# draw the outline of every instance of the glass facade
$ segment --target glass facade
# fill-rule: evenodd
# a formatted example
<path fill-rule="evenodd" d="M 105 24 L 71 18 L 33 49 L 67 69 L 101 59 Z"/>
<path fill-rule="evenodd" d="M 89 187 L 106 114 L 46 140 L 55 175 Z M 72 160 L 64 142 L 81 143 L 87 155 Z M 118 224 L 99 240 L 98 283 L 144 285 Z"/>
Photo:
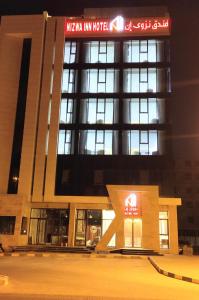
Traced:
<path fill-rule="evenodd" d="M 88 39 L 66 40 L 65 45 L 62 84 L 62 92 L 60 108 L 60 128 L 58 142 L 58 155 L 83 155 L 87 154 L 94 155 L 162 155 L 163 143 L 158 131 L 165 129 L 159 124 L 165 124 L 165 102 L 167 95 L 170 91 L 169 82 L 170 83 L 168 49 L 168 40 L 156 39 L 137 39 L 131 40 L 127 39 L 119 40 L 115 39 L 109 40 L 92 40 Z M 153 130 L 149 129 L 149 125 L 153 125 Z M 138 126 L 146 125 L 144 129 Z M 104 127 L 109 124 L 109 128 Z"/>
<path fill-rule="evenodd" d="M 80 246 L 95 247 L 108 228 L 115 216 L 115 214 L 113 210 L 91 210 L 77 209 L 76 214 L 76 218 L 75 241 L 75 246 Z M 114 247 L 115 245 L 115 234 L 114 234 L 108 245 L 110 247 Z"/>

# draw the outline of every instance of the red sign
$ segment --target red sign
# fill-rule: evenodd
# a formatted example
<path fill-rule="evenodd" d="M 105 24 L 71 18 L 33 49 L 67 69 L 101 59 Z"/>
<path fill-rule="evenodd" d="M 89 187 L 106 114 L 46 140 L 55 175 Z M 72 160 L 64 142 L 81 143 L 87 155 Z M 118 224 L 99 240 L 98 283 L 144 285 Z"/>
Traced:
<path fill-rule="evenodd" d="M 140 206 L 138 202 L 136 194 L 132 193 L 134 194 L 130 194 L 124 201 L 124 213 L 126 217 L 140 217 L 141 215 Z"/>
<path fill-rule="evenodd" d="M 170 19 L 165 17 L 151 18 L 141 18 L 125 19 L 120 16 L 118 16 L 112 20 L 106 19 L 85 19 L 67 18 L 65 19 L 64 30 L 66 36 L 79 36 L 84 35 L 91 36 L 102 35 L 100 36 L 109 35 L 158 35 L 156 34 L 163 35 L 170 35 Z"/>

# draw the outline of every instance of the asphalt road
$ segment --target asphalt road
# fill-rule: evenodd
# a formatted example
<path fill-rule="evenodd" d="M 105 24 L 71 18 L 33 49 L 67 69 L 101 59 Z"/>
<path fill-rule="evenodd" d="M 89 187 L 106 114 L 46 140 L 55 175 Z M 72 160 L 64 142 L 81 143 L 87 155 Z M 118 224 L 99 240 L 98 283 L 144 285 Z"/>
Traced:
<path fill-rule="evenodd" d="M 165 300 L 178 299 L 183 300 L 188 299 L 195 300 L 199 300 L 199 285 L 189 283 L 166 277 L 158 273 L 151 265 L 147 259 L 131 258 L 127 257 L 117 258 L 113 257 L 107 258 L 92 258 L 74 254 L 72 255 L 56 257 L 0 257 L 0 273 L 9 276 L 9 285 L 0 287 L 0 299 L 5 300 L 11 299 L 30 300 L 34 299 L 37 300 L 54 299 L 59 300 L 72 299 L 87 299 L 92 300 L 113 299 L 117 299 L 156 300 Z"/>

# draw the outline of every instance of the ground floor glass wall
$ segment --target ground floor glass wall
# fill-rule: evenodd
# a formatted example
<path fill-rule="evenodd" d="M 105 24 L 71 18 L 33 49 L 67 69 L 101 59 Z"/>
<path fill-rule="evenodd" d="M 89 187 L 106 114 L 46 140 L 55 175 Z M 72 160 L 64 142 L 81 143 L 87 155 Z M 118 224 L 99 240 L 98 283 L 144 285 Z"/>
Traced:
<path fill-rule="evenodd" d="M 76 212 L 76 221 L 75 242 L 75 246 L 80 246 L 95 247 L 108 228 L 112 221 L 115 216 L 115 214 L 113 210 L 88 210 L 78 209 Z M 113 247 L 115 246 L 115 234 L 110 241 L 108 246 Z"/>
<path fill-rule="evenodd" d="M 42 244 L 63 245 L 67 245 L 68 239 L 68 235 L 69 213 L 69 209 L 32 209 L 31 212 L 30 224 L 29 233 L 29 244 Z"/>

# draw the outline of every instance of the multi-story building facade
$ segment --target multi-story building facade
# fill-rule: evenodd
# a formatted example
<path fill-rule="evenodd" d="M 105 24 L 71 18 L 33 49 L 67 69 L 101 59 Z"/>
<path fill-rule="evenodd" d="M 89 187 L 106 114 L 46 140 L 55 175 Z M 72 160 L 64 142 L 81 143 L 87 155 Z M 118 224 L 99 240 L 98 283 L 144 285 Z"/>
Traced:
<path fill-rule="evenodd" d="M 140 247 L 173 253 L 178 253 L 176 205 L 180 205 L 180 199 L 168 198 L 172 190 L 169 178 L 165 175 L 170 166 L 171 154 L 168 138 L 170 131 L 168 108 L 171 94 L 170 77 L 170 18 L 165 7 L 156 8 L 120 9 L 121 15 L 116 15 L 117 9 L 85 10 L 83 18 L 49 17 L 47 12 L 40 16 L 15 16 L 3 17 L 1 23 L 1 64 L 0 79 L 1 83 L 0 138 L 1 147 L 0 154 L 0 198 L 1 202 L 0 233 L 6 246 L 19 244 L 65 244 L 69 246 L 96 246 L 98 250 L 110 247 Z"/>

